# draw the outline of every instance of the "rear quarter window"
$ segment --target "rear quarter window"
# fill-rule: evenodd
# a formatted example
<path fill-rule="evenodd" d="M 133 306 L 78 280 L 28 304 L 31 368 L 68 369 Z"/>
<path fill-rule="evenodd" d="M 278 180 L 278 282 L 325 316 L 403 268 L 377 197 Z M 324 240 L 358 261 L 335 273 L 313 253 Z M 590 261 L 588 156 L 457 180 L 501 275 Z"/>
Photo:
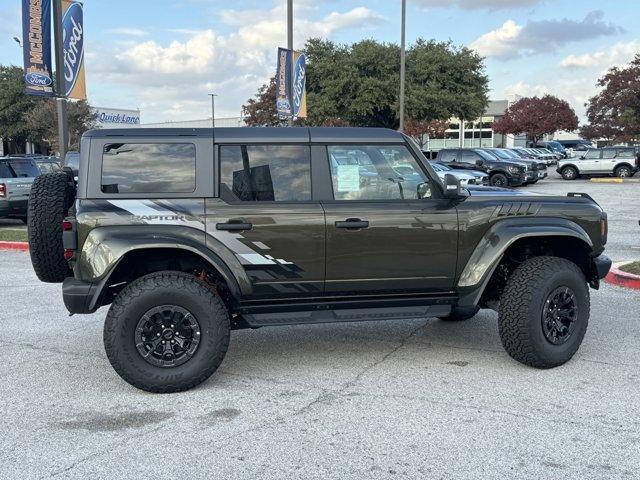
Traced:
<path fill-rule="evenodd" d="M 39 176 L 41 172 L 40 171 L 35 161 L 31 159 L 25 158 L 24 159 L 20 158 L 21 159 L 10 159 L 8 163 L 10 167 L 14 172 L 16 177 L 26 178 Z"/>
<path fill-rule="evenodd" d="M 105 145 L 103 150 L 101 190 L 104 193 L 118 194 L 137 193 L 191 193 L 195 191 L 196 183 L 196 149 L 193 143 L 111 143 Z"/>
<path fill-rule="evenodd" d="M 12 170 L 11 170 L 6 162 L 0 162 L 0 178 L 13 178 L 14 176 Z"/>

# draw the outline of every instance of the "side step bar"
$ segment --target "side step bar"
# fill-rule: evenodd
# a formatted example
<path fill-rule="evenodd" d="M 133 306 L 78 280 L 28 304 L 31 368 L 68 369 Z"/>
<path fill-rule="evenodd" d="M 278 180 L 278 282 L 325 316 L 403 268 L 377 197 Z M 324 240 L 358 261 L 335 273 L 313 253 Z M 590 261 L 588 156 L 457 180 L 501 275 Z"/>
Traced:
<path fill-rule="evenodd" d="M 451 305 L 425 305 L 425 306 L 348 309 L 316 311 L 267 313 L 243 314 L 242 317 L 249 327 L 255 328 L 265 326 L 325 323 L 367 321 L 407 319 L 443 316 L 450 314 Z"/>

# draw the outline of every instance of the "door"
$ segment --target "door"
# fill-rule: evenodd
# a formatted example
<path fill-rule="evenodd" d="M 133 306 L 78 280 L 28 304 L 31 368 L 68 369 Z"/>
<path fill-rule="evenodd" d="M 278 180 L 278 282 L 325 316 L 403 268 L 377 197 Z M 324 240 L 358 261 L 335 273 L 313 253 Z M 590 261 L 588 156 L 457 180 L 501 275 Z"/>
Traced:
<path fill-rule="evenodd" d="M 457 253 L 457 212 L 451 201 L 438 198 L 439 192 L 421 165 L 405 145 L 329 145 L 327 149 L 334 200 L 323 202 L 327 228 L 325 293 L 329 295 L 380 293 L 437 292 L 450 290 L 453 285 Z M 421 186 L 422 198 L 418 198 L 418 186 Z"/>
<path fill-rule="evenodd" d="M 310 150 L 308 144 L 293 145 L 220 145 L 218 153 L 220 178 L 219 183 L 220 198 L 208 199 L 206 203 L 207 231 L 208 237 L 222 243 L 232 251 L 244 268 L 253 288 L 253 298 L 277 298 L 322 295 L 324 283 L 325 230 L 324 212 L 319 202 L 312 201 L 311 186 Z"/>
<path fill-rule="evenodd" d="M 581 158 L 577 163 L 579 169 L 581 173 L 600 173 L 603 169 L 601 165 L 602 150 L 598 149 L 590 149 L 585 153 L 584 158 Z"/>

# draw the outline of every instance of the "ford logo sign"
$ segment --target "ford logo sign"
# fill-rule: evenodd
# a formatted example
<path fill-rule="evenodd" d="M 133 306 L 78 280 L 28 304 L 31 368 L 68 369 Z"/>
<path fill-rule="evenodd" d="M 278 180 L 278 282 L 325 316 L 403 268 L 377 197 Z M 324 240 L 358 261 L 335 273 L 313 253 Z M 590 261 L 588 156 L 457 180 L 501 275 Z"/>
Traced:
<path fill-rule="evenodd" d="M 52 84 L 52 79 L 48 75 L 36 72 L 32 72 L 25 75 L 25 79 L 28 84 L 36 86 L 48 86 Z"/>
<path fill-rule="evenodd" d="M 65 96 L 68 96 L 72 91 L 76 83 L 83 59 L 83 45 L 84 41 L 83 28 L 83 15 L 81 3 L 73 2 L 65 12 L 62 23 L 63 29 L 64 70 L 65 84 Z"/>
<path fill-rule="evenodd" d="M 298 115 L 300 111 L 302 99 L 305 92 L 306 74 L 306 58 L 305 54 L 300 54 L 295 64 L 294 71 L 293 98 L 294 112 L 294 116 Z"/>

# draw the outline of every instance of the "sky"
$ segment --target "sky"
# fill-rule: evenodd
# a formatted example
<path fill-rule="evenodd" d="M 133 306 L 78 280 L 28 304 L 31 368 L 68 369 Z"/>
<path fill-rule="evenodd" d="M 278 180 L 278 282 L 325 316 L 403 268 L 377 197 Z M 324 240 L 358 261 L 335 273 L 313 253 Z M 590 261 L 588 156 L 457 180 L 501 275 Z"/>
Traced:
<path fill-rule="evenodd" d="M 84 0 L 85 52 L 88 100 L 94 106 L 141 109 L 142 123 L 210 118 L 210 93 L 216 93 L 216 118 L 240 116 L 241 106 L 275 73 L 277 46 L 286 46 L 286 0 L 237 0 L 233 2 L 216 0 Z M 640 0 L 407 0 L 407 41 L 409 45 L 418 38 L 435 39 L 473 48 L 486 58 L 486 72 L 490 80 L 490 99 L 503 99 L 512 94 L 527 96 L 551 93 L 567 100 L 583 120 L 585 100 L 597 92 L 596 81 L 609 68 L 627 63 L 640 51 L 640 36 L 637 25 L 640 14 Z M 400 43 L 400 0 L 294 0 L 294 48 L 300 49 L 308 37 L 324 37 L 340 43 L 350 43 L 365 39 Z M 22 51 L 11 37 L 21 37 L 21 2 L 17 0 L 0 0 L 0 64 L 22 65 Z"/>

